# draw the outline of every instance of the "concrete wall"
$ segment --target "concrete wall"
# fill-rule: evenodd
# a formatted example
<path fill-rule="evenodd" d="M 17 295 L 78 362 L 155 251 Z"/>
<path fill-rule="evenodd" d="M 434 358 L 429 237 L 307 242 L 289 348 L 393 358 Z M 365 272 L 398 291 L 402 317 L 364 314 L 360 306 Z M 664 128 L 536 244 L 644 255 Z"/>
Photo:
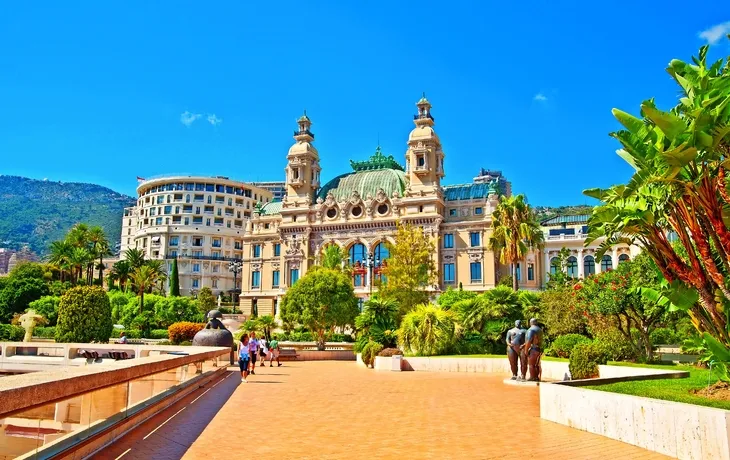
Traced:
<path fill-rule="evenodd" d="M 728 440 L 730 432 L 729 411 L 686 404 L 586 389 L 560 384 L 542 384 L 540 388 L 540 418 L 618 440 L 670 456 L 682 459 L 730 459 L 730 450 Z"/>
<path fill-rule="evenodd" d="M 511 372 L 506 355 L 504 358 L 465 358 L 417 357 L 403 357 L 403 370 L 422 371 L 451 372 L 478 372 L 502 374 L 506 377 L 511 376 Z M 569 373 L 568 362 L 548 361 L 542 360 L 542 376 L 543 380 L 564 380 Z"/>

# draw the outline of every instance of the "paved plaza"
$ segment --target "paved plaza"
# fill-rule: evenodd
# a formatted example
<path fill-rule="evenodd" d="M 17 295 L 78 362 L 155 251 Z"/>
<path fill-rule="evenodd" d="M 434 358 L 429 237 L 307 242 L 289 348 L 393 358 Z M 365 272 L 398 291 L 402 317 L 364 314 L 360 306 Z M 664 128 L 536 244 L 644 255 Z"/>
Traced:
<path fill-rule="evenodd" d="M 526 458 L 531 450 L 535 459 L 650 459 L 666 457 L 623 443 L 542 420 L 539 416 L 538 389 L 505 386 L 502 377 L 486 374 L 409 372 L 379 372 L 359 367 L 353 362 L 324 362 L 286 362 L 282 367 L 261 369 L 243 385 L 238 374 L 231 372 L 213 387 L 203 388 L 162 412 L 95 458 L 116 459 L 219 459 L 260 458 L 264 459 L 467 458 Z"/>

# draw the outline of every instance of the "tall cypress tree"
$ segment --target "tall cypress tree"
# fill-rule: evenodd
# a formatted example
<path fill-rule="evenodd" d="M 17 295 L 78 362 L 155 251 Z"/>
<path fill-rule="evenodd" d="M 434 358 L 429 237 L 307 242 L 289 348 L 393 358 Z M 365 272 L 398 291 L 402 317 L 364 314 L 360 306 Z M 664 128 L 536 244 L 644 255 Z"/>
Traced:
<path fill-rule="evenodd" d="M 178 271 L 178 267 L 177 258 L 173 259 L 170 276 L 170 296 L 180 296 L 179 280 Z"/>

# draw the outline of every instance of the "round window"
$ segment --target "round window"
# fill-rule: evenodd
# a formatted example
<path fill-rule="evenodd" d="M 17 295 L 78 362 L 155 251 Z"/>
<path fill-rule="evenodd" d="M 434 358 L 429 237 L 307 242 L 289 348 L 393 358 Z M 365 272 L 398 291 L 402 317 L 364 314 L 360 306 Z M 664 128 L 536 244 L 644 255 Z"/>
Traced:
<path fill-rule="evenodd" d="M 354 207 L 353 207 L 351 212 L 353 216 L 357 217 L 361 215 L 362 213 L 362 209 L 360 206 L 356 206 Z"/>
<path fill-rule="evenodd" d="M 387 204 L 380 204 L 377 209 L 377 212 L 381 215 L 383 215 L 387 213 L 389 208 Z"/>
<path fill-rule="evenodd" d="M 327 217 L 330 218 L 335 218 L 337 214 L 337 212 L 335 208 L 329 208 L 326 212 Z"/>

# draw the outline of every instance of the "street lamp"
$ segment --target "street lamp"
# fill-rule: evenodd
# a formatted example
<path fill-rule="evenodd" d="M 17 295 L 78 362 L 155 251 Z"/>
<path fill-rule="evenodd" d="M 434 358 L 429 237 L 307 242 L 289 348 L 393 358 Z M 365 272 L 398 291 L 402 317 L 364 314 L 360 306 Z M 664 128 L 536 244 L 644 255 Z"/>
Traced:
<path fill-rule="evenodd" d="M 233 273 L 234 278 L 234 282 L 233 293 L 234 295 L 233 302 L 235 306 L 237 303 L 237 298 L 234 297 L 237 293 L 237 275 L 242 269 L 242 262 L 237 260 L 230 262 L 228 266 L 228 270 Z"/>
<path fill-rule="evenodd" d="M 376 265 L 380 263 L 379 258 L 375 257 L 373 253 L 369 252 L 367 255 L 365 262 L 366 266 L 369 270 L 369 294 L 372 298 L 373 275 L 373 270 Z"/>

